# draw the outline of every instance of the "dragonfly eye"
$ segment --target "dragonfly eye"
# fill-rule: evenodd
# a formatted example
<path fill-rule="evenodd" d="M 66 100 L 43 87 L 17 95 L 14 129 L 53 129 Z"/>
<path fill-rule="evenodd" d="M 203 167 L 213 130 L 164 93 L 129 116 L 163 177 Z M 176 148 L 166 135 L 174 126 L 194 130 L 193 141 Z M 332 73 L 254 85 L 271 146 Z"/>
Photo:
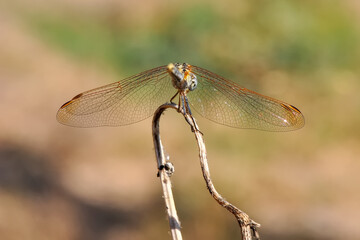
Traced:
<path fill-rule="evenodd" d="M 190 91 L 194 91 L 192 90 L 196 89 L 197 85 L 197 79 L 195 75 L 193 75 L 191 81 L 189 88 Z"/>

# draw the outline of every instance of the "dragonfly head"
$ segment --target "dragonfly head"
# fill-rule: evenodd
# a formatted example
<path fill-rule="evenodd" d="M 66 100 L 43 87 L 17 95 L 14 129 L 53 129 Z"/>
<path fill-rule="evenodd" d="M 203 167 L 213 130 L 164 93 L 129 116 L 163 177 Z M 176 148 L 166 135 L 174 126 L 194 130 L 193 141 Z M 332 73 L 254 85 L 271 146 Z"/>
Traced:
<path fill-rule="evenodd" d="M 192 66 L 184 62 L 183 64 L 177 63 L 173 64 L 171 63 L 167 65 L 168 71 L 172 78 L 172 83 L 175 88 L 182 91 L 193 91 L 197 86 L 197 79 L 195 74 L 194 74 L 190 71 L 191 67 Z"/>

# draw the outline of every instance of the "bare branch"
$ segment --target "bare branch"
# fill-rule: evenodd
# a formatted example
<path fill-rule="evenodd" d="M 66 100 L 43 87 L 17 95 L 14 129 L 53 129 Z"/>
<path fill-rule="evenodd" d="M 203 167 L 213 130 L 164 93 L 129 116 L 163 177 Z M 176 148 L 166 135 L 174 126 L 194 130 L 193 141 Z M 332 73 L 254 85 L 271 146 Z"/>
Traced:
<path fill-rule="evenodd" d="M 177 214 L 174 200 L 172 192 L 172 187 L 170 178 L 170 174 L 165 167 L 167 163 L 164 154 L 164 152 L 160 137 L 159 127 L 159 123 L 161 115 L 167 108 L 172 108 L 177 110 L 178 106 L 172 103 L 168 103 L 160 106 L 155 113 L 153 119 L 153 128 L 152 126 L 153 134 L 153 139 L 157 162 L 158 172 L 162 186 L 164 199 L 170 227 L 171 235 L 173 240 L 180 240 L 182 239 L 180 222 Z"/>
<path fill-rule="evenodd" d="M 235 216 L 241 228 L 242 234 L 242 239 L 245 240 L 260 239 L 259 235 L 256 228 L 261 226 L 257 223 L 255 221 L 251 220 L 247 214 L 236 207 L 224 199 L 217 191 L 214 186 L 210 177 L 210 173 L 207 161 L 207 154 L 203 137 L 203 135 L 199 129 L 194 117 L 189 115 L 190 114 L 183 113 L 184 117 L 191 127 L 195 135 L 198 144 L 199 150 L 199 155 L 201 167 L 204 179 L 205 179 L 206 185 L 210 193 L 213 197 L 221 206 L 225 208 Z"/>
<path fill-rule="evenodd" d="M 210 193 L 213 197 L 221 206 L 225 208 L 235 216 L 241 229 L 243 240 L 254 240 L 252 239 L 260 240 L 259 235 L 256 228 L 261 225 L 250 219 L 248 215 L 227 201 L 218 193 L 213 184 L 210 175 L 209 167 L 207 161 L 207 155 L 203 136 L 193 116 L 188 113 L 184 112 L 183 108 L 180 108 L 180 112 L 182 113 L 195 135 L 199 150 L 200 163 L 204 179 L 205 179 L 206 185 Z M 164 154 L 163 147 L 161 143 L 159 129 L 159 121 L 162 113 L 168 108 L 172 108 L 179 111 L 178 105 L 171 103 L 167 103 L 160 106 L 154 114 L 153 123 L 153 137 L 158 167 L 159 171 L 158 173 L 161 181 L 168 218 L 172 237 L 174 239 L 182 239 L 180 223 L 178 218 L 172 193 L 169 168 L 165 167 L 167 164 Z"/>

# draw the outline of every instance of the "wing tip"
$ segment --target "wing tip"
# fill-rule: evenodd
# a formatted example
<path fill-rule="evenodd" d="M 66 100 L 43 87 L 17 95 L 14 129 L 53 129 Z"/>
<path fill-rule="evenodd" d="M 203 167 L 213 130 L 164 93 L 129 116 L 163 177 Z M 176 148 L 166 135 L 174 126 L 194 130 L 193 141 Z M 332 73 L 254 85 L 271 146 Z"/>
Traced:
<path fill-rule="evenodd" d="M 66 107 L 69 105 L 75 100 L 79 98 L 84 94 L 82 93 L 81 93 L 77 95 L 70 100 L 63 104 L 60 108 L 61 109 L 65 108 Z"/>

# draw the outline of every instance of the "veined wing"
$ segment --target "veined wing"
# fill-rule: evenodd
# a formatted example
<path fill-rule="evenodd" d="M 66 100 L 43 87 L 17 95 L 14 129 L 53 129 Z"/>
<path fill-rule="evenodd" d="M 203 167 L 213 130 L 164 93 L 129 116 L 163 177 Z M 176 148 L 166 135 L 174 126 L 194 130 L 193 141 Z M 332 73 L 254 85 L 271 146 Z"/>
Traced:
<path fill-rule="evenodd" d="M 249 128 L 270 131 L 290 131 L 303 127 L 305 122 L 303 115 L 296 107 L 286 103 L 257 93 L 242 87 L 220 76 L 200 67 L 191 66 L 189 70 L 197 76 L 198 83 L 197 88 L 187 94 L 191 105 L 199 114 L 208 119 L 221 124 L 237 128 Z"/>
<path fill-rule="evenodd" d="M 172 86 L 171 79 L 166 66 L 162 66 L 138 74 L 120 81 L 113 83 L 88 91 L 82 93 L 76 96 L 71 100 L 66 103 L 58 110 L 57 119 L 62 124 L 78 127 L 117 126 L 134 123 L 150 117 L 160 105 L 169 101 L 171 97 L 178 91 Z"/>

